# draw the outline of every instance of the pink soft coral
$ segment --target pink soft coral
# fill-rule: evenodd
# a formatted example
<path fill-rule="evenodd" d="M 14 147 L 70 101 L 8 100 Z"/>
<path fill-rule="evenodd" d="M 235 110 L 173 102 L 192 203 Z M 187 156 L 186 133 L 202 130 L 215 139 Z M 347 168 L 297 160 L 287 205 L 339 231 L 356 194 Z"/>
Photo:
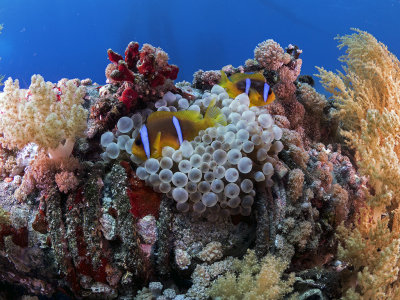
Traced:
<path fill-rule="evenodd" d="M 69 191 L 73 190 L 78 186 L 79 182 L 79 181 L 73 172 L 63 171 L 64 172 L 57 173 L 55 176 L 55 181 L 60 191 L 64 193 L 68 193 Z"/>

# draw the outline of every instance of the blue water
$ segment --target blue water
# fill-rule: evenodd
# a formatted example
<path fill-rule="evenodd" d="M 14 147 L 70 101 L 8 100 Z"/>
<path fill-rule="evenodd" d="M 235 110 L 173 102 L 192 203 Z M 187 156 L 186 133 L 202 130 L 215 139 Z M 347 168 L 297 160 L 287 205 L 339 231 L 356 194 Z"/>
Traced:
<path fill-rule="evenodd" d="M 155 0 L 106 1 L 102 0 L 0 0 L 0 23 L 4 23 L 4 29 L 0 37 L 0 74 L 20 79 L 21 87 L 29 86 L 31 75 L 37 73 L 54 82 L 62 78 L 91 78 L 100 84 L 105 82 L 104 70 L 108 62 L 106 50 L 110 48 L 122 54 L 129 42 L 149 43 L 162 48 L 169 54 L 171 63 L 177 64 L 180 68 L 178 80 L 192 81 L 192 73 L 199 69 L 219 69 L 226 64 L 241 65 L 248 58 L 252 58 L 254 46 L 270 37 L 285 47 L 290 43 L 298 45 L 303 51 L 303 63 L 302 74 L 316 73 L 315 66 L 322 66 L 332 70 L 340 68 L 337 58 L 340 54 L 333 39 L 336 35 L 350 33 L 349 27 L 356 27 L 369 32 L 385 44 L 395 55 L 400 56 L 400 41 L 398 37 L 400 25 L 400 0 L 313 1 L 309 0 L 298 1 L 260 0 L 232 1 L 204 0 L 200 1 L 180 0 L 165 1 Z"/>

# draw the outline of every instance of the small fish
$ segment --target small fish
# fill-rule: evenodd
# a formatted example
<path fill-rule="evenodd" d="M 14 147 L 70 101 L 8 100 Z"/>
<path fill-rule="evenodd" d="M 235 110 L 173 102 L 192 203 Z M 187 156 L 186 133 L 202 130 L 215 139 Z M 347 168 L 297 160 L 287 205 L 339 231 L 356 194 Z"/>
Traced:
<path fill-rule="evenodd" d="M 248 94 L 250 101 L 250 106 L 263 106 L 272 103 L 275 99 L 275 95 L 270 87 L 261 73 L 248 74 L 244 73 L 237 73 L 228 78 L 225 72 L 221 71 L 221 80 L 219 84 L 224 87 L 230 97 L 234 98 L 238 95 L 244 93 Z"/>
<path fill-rule="evenodd" d="M 219 124 L 226 125 L 225 117 L 219 108 L 215 106 L 215 99 L 210 104 L 203 118 L 199 112 L 187 110 L 175 112 L 159 111 L 150 114 L 146 122 L 142 127 L 139 134 L 135 140 L 132 147 L 132 154 L 143 160 L 150 158 L 157 158 L 161 156 L 163 147 L 169 146 L 177 150 L 184 140 L 191 141 L 198 135 L 199 131 Z"/>

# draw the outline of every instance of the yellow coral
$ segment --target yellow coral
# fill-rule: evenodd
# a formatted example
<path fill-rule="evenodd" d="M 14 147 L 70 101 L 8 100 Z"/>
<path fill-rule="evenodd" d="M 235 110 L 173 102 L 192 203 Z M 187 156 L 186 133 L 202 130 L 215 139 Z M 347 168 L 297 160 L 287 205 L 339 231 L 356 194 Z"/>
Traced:
<path fill-rule="evenodd" d="M 260 263 L 253 251 L 249 250 L 243 260 L 236 259 L 233 264 L 233 269 L 237 274 L 229 272 L 224 276 L 217 279 L 213 284 L 210 290 L 210 296 L 214 298 L 218 297 L 222 299 L 234 300 L 238 299 L 253 300 L 270 299 L 268 300 L 281 299 L 286 295 L 292 292 L 292 286 L 295 280 L 294 273 L 290 274 L 287 280 L 282 279 L 282 276 L 289 264 L 288 262 L 269 254 Z"/>
<path fill-rule="evenodd" d="M 19 88 L 19 83 L 17 79 L 14 83 L 10 77 L 5 83 L 4 92 L 0 94 L 0 111 L 2 114 L 0 121 L 0 143 L 9 148 L 16 147 L 21 149 L 27 144 L 32 142 L 47 150 L 57 148 L 64 142 L 69 148 L 67 152 L 72 151 L 71 144 L 75 143 L 75 137 L 82 136 L 86 127 L 87 111 L 82 107 L 83 97 L 86 93 L 84 87 L 77 87 L 72 81 L 68 81 L 60 86 L 61 94 L 58 99 L 57 90 L 52 82 L 45 82 L 43 78 L 39 75 L 33 75 L 29 89 L 29 93 L 25 90 Z"/>

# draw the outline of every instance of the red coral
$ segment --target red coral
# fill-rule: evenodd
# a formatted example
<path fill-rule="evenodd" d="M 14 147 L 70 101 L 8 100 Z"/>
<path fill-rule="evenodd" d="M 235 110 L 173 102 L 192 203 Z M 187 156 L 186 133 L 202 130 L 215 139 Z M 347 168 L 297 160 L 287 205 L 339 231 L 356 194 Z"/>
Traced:
<path fill-rule="evenodd" d="M 115 64 L 118 64 L 120 60 L 123 60 L 123 57 L 119 54 L 110 49 L 109 48 L 107 52 L 109 60 Z"/>
<path fill-rule="evenodd" d="M 13 243 L 19 246 L 24 248 L 28 246 L 28 231 L 27 227 L 21 227 L 23 228 L 15 229 L 12 237 L 12 239 Z"/>
<path fill-rule="evenodd" d="M 82 227 L 77 225 L 76 229 L 76 233 L 78 242 L 77 245 L 78 249 L 79 261 L 75 267 L 78 274 L 81 274 L 92 277 L 97 282 L 107 283 L 106 279 L 107 275 L 105 271 L 108 264 L 107 260 L 103 255 L 100 259 L 100 265 L 96 268 L 92 265 L 91 258 L 88 252 L 87 248 L 87 244 L 85 241 Z"/>
<path fill-rule="evenodd" d="M 175 80 L 177 77 L 179 70 L 179 68 L 175 65 L 169 65 L 171 66 L 167 66 L 163 72 L 164 75 L 168 78 L 172 80 Z"/>
<path fill-rule="evenodd" d="M 130 110 L 133 105 L 133 108 L 136 104 L 138 97 L 138 93 L 134 90 L 132 88 L 128 87 L 122 93 L 121 97 L 119 97 L 119 100 L 124 103 L 128 111 Z"/>
<path fill-rule="evenodd" d="M 8 236 L 12 234 L 13 234 L 13 230 L 14 230 L 12 226 L 7 224 L 0 224 L 0 249 L 1 251 L 4 247 L 4 237 Z"/>
<path fill-rule="evenodd" d="M 151 87 L 153 87 L 153 88 L 163 84 L 164 83 L 166 78 L 163 75 L 159 74 L 154 77 L 154 78 L 151 82 Z"/>
<path fill-rule="evenodd" d="M 28 246 L 28 231 L 27 227 L 23 227 L 18 229 L 16 229 L 10 225 L 6 224 L 0 224 L 0 249 L 3 249 L 4 245 L 4 237 L 9 236 L 11 235 L 12 241 L 15 244 L 19 246 L 24 248 Z"/>
<path fill-rule="evenodd" d="M 46 234 L 48 231 L 48 224 L 46 220 L 45 212 L 41 209 L 40 209 L 36 215 L 35 219 L 32 224 L 32 227 L 34 230 L 43 234 Z"/>
<path fill-rule="evenodd" d="M 178 66 L 168 64 L 168 55 L 162 49 L 154 47 L 145 43 L 140 51 L 138 42 L 130 42 L 125 51 L 125 58 L 110 49 L 108 51 L 108 57 L 112 64 L 108 65 L 106 69 L 106 75 L 110 83 L 120 86 L 117 92 L 118 99 L 124 103 L 128 111 L 131 111 L 143 101 L 155 101 L 162 97 L 167 91 L 180 92 L 174 85 L 172 81 L 176 79 L 179 71 Z"/>
<path fill-rule="evenodd" d="M 149 187 L 145 185 L 144 181 L 140 180 L 136 175 L 130 166 L 128 162 L 122 160 L 121 164 L 125 169 L 128 175 L 128 188 L 127 193 L 130 200 L 131 208 L 131 213 L 136 217 L 141 218 L 147 215 L 152 215 L 158 219 L 159 208 L 161 200 L 161 195 L 155 192 Z"/>
<path fill-rule="evenodd" d="M 140 56 L 140 61 L 138 65 L 137 64 L 137 68 L 140 74 L 144 75 L 148 75 L 155 72 L 155 68 L 154 63 L 155 65 L 154 58 L 155 57 L 148 55 L 142 55 L 146 53 L 142 52 Z"/>
<path fill-rule="evenodd" d="M 133 69 L 136 65 L 138 60 L 139 50 L 139 44 L 136 42 L 130 42 L 128 45 L 128 46 L 125 51 L 125 61 L 130 69 Z"/>
<path fill-rule="evenodd" d="M 113 81 L 118 82 L 127 82 L 134 83 L 135 77 L 134 73 L 130 70 L 129 70 L 128 66 L 124 61 L 120 61 L 118 64 L 118 69 L 113 71 L 110 73 L 110 77 Z"/>

